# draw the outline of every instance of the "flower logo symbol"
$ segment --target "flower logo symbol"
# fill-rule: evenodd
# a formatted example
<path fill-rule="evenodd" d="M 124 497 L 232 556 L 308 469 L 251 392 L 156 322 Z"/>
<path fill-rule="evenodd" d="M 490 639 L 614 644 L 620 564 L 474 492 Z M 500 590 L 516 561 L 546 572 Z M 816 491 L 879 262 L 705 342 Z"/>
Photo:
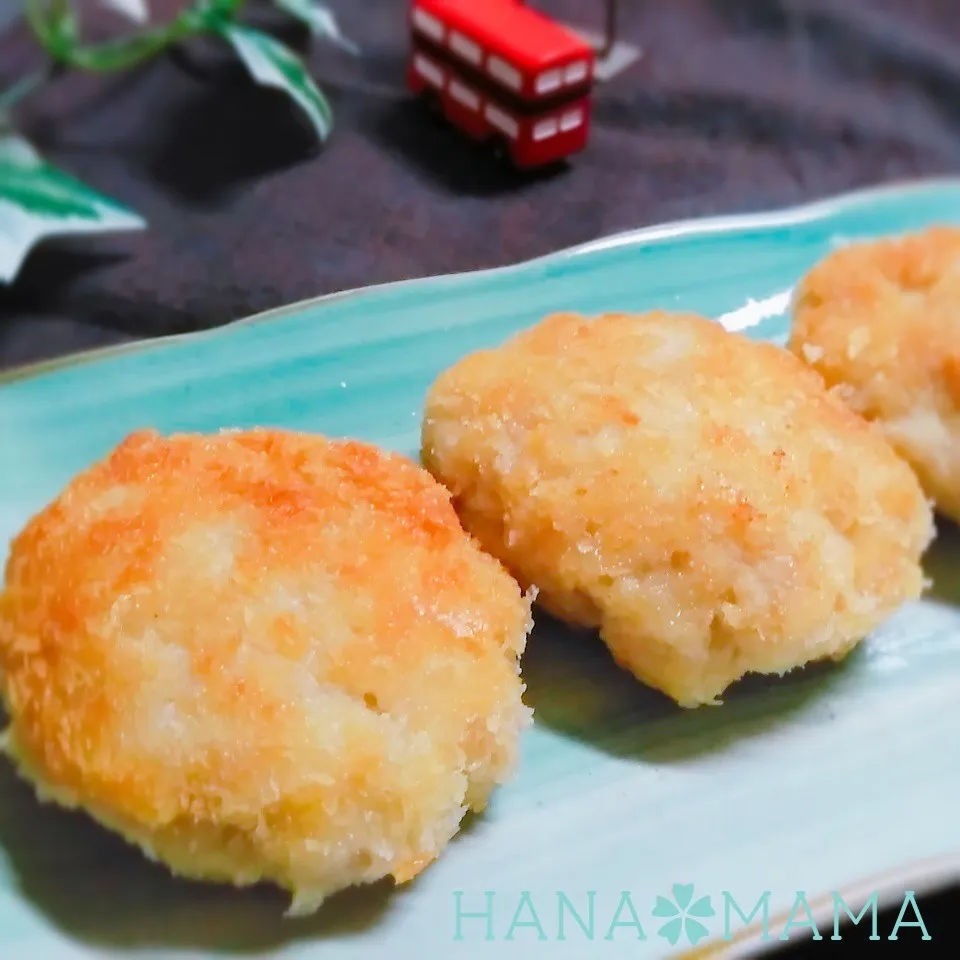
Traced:
<path fill-rule="evenodd" d="M 676 946 L 683 935 L 691 945 L 695 945 L 701 940 L 709 935 L 709 930 L 698 918 L 706 918 L 715 916 L 710 897 L 704 896 L 694 900 L 694 884 L 674 884 L 672 888 L 672 900 L 659 895 L 652 911 L 653 916 L 660 918 L 671 918 L 658 929 L 658 934 L 666 939 L 672 946 Z"/>

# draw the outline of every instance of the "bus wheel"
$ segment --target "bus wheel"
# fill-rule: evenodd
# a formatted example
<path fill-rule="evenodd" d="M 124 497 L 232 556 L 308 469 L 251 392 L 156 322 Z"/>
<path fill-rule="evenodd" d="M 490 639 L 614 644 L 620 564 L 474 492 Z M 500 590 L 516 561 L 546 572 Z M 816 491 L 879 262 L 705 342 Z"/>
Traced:
<path fill-rule="evenodd" d="M 506 140 L 500 137 L 496 137 L 492 139 L 491 148 L 491 152 L 497 163 L 507 168 L 513 168 L 513 161 L 509 146 Z"/>
<path fill-rule="evenodd" d="M 422 100 L 426 108 L 428 115 L 438 122 L 443 122 L 445 118 L 442 100 L 438 93 L 433 90 L 427 90 L 422 95 Z"/>

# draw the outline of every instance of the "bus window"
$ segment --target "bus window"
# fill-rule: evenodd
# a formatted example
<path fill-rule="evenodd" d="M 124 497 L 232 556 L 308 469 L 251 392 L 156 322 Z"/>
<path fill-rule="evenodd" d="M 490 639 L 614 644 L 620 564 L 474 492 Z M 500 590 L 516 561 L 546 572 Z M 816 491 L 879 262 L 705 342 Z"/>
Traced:
<path fill-rule="evenodd" d="M 438 87 L 443 87 L 445 79 L 443 70 L 431 61 L 421 54 L 417 54 L 414 59 L 414 67 L 417 72 L 429 82 Z"/>
<path fill-rule="evenodd" d="M 583 111 L 578 108 L 568 111 L 563 114 L 560 124 L 560 130 L 566 132 L 575 129 L 581 124 L 583 117 Z"/>
<path fill-rule="evenodd" d="M 479 109 L 481 102 L 480 96 L 475 92 L 463 84 L 456 80 L 451 80 L 448 88 L 450 96 L 461 104 L 473 110 Z"/>
<path fill-rule="evenodd" d="M 480 46 L 470 39 L 461 33 L 454 31 L 450 33 L 449 44 L 452 51 L 460 56 L 469 63 L 476 65 L 480 65 L 482 58 L 482 50 Z"/>
<path fill-rule="evenodd" d="M 558 127 L 556 119 L 551 118 L 539 122 L 534 126 L 533 133 L 533 139 L 538 142 L 548 139 L 557 133 Z"/>
<path fill-rule="evenodd" d="M 579 83 L 587 79 L 588 73 L 588 66 L 586 61 L 581 60 L 571 64 L 566 68 L 565 75 L 565 82 L 569 84 Z"/>
<path fill-rule="evenodd" d="M 551 69 L 542 73 L 537 77 L 536 84 L 536 91 L 541 94 L 550 92 L 560 88 L 563 83 L 563 71 L 559 69 Z"/>
<path fill-rule="evenodd" d="M 444 24 L 439 20 L 420 7 L 414 7 L 412 15 L 414 26 L 423 33 L 432 39 L 439 42 L 443 40 L 445 32 Z"/>
<path fill-rule="evenodd" d="M 522 87 L 522 74 L 505 61 L 499 57 L 495 56 L 489 56 L 487 63 L 487 69 L 491 76 L 515 90 L 520 90 Z"/>
<path fill-rule="evenodd" d="M 514 119 L 492 104 L 488 103 L 485 110 L 485 114 L 487 119 L 492 125 L 514 140 L 519 134 L 519 125 Z"/>

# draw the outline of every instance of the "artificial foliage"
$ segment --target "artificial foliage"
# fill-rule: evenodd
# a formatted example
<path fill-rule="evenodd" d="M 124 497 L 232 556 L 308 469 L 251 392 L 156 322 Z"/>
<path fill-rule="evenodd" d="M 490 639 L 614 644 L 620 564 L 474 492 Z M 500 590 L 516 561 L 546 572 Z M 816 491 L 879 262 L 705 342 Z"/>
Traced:
<path fill-rule="evenodd" d="M 0 284 L 13 283 L 26 257 L 38 242 L 49 237 L 143 229 L 148 225 L 136 212 L 94 190 L 51 164 L 17 131 L 12 116 L 13 108 L 52 76 L 68 70 L 109 73 L 133 69 L 192 38 L 204 36 L 219 39 L 235 53 L 255 83 L 281 91 L 297 105 L 322 142 L 332 131 L 333 111 L 297 53 L 270 34 L 245 24 L 241 15 L 254 6 L 272 6 L 309 26 L 312 35 L 354 50 L 341 33 L 330 9 L 312 0 L 194 0 L 166 24 L 151 24 L 146 0 L 98 0 L 136 25 L 128 34 L 95 45 L 84 41 L 78 8 L 72 0 L 25 0 L 25 16 L 34 36 L 46 55 L 47 65 L 37 73 L 19 80 L 0 93 Z"/>

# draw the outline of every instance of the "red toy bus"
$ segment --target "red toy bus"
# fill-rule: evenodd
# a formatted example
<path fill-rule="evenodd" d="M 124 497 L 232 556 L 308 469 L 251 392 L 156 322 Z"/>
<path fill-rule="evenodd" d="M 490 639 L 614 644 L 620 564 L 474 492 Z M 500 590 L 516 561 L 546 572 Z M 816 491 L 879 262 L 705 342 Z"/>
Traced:
<path fill-rule="evenodd" d="M 415 94 L 432 99 L 450 122 L 477 141 L 493 142 L 504 151 L 518 168 L 532 168 L 559 161 L 585 148 L 588 139 L 596 53 L 590 44 L 569 30 L 516 0 L 412 0 L 409 23 L 413 39 L 407 75 L 408 86 Z"/>

